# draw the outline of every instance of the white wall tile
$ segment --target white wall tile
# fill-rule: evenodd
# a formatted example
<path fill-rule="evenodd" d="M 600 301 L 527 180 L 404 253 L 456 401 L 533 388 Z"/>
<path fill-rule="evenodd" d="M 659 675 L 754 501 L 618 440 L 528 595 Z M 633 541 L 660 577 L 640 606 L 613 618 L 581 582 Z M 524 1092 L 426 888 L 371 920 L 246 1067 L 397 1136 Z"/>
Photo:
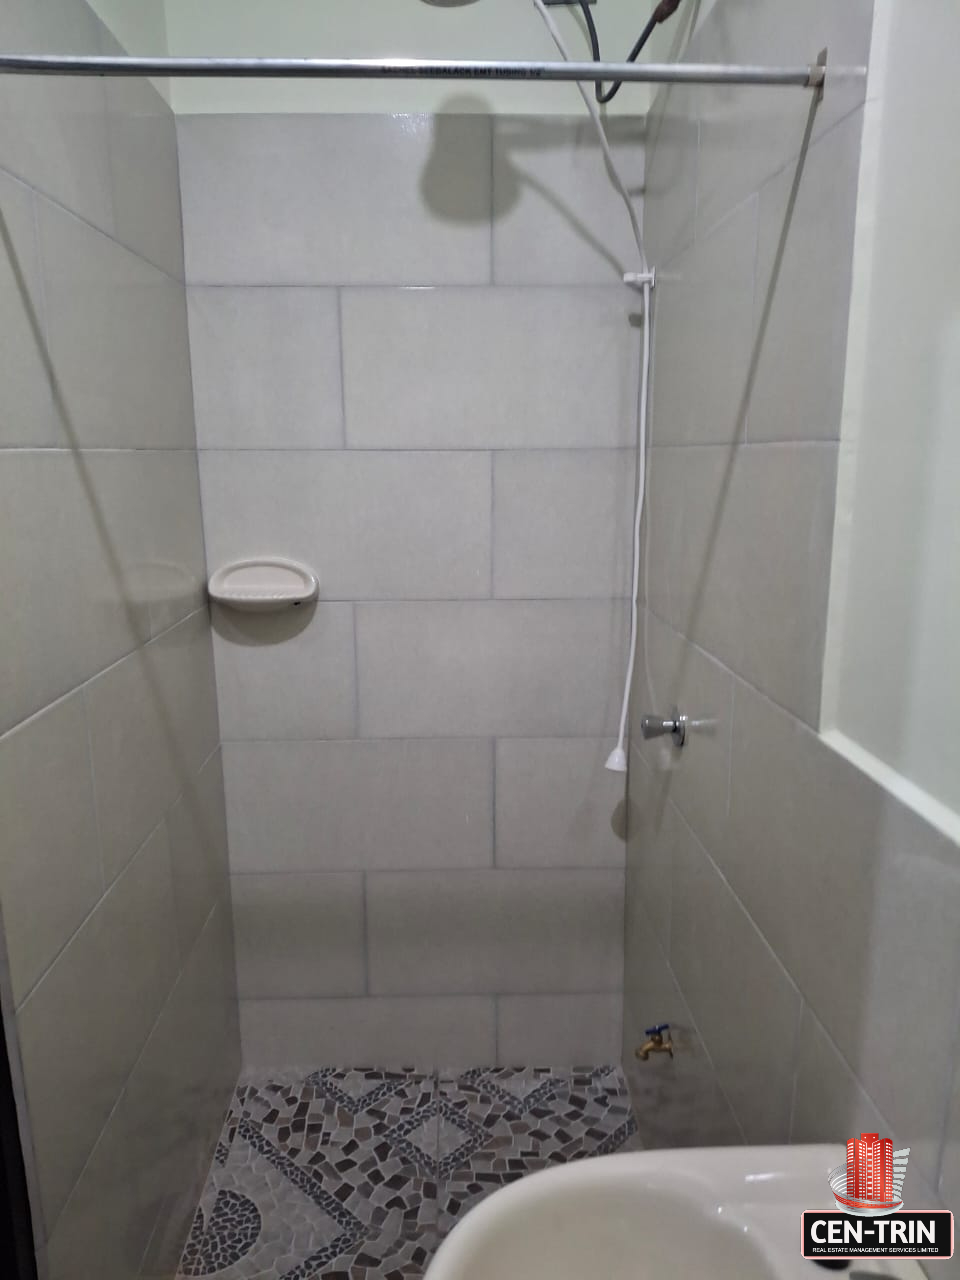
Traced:
<path fill-rule="evenodd" d="M 188 955 L 216 903 L 229 901 L 229 861 L 221 754 L 217 749 L 166 815 L 180 950 L 184 956 Z"/>
<path fill-rule="evenodd" d="M 0 446 L 39 446 L 58 442 L 49 386 L 44 360 L 44 325 L 35 219 L 35 200 L 30 190 L 0 172 L 0 377 L 4 391 L 3 411 L 0 415 Z"/>
<path fill-rule="evenodd" d="M 184 287 L 114 241 L 43 199 L 39 205 L 40 242 L 47 310 L 50 352 L 56 379 L 59 426 L 63 443 L 73 446 L 192 448 L 195 442 Z"/>
<path fill-rule="evenodd" d="M 109 1117 L 86 1164 L 57 1221 L 45 1252 L 49 1280 L 74 1280 L 78 1259 L 95 1260 L 98 1280 L 124 1280 L 135 1275 L 155 1217 L 141 1196 L 132 1147 L 134 1134 L 129 1112 L 122 1097 Z"/>
<path fill-rule="evenodd" d="M 727 1095 L 749 1143 L 786 1142 L 789 1132 L 794 1064 L 801 1007 L 800 993 L 737 899 L 698 844 L 692 839 L 674 845 L 670 943 L 671 963 Z"/>
<path fill-rule="evenodd" d="M 240 1064 L 231 939 L 220 911 L 212 914 L 148 1040 L 131 1076 L 56 1224 L 47 1251 L 51 1280 L 76 1280 L 78 1258 L 95 1266 L 98 1280 L 128 1280 L 140 1271 L 151 1276 L 172 1276 L 177 1270 L 180 1249 L 190 1226 Z"/>
<path fill-rule="evenodd" d="M 621 867 L 624 861 L 623 822 L 623 778 L 603 768 L 614 740 L 599 739 L 500 739 L 496 745 L 496 865 L 503 867 L 551 868 L 570 867 Z"/>
<path fill-rule="evenodd" d="M 213 631 L 222 740 L 351 738 L 356 733 L 356 695 L 353 612 L 350 604 L 322 603 L 317 606 L 264 615 L 244 615 L 214 606 Z"/>
<path fill-rule="evenodd" d="M 811 94 L 772 88 L 717 86 L 699 91 L 700 155 L 697 224 L 700 232 L 714 225 L 722 215 L 798 155 L 812 104 Z M 796 5 L 789 0 L 775 0 L 758 11 L 747 5 L 716 4 L 696 39 L 695 59 L 710 62 L 730 61 L 731 56 L 762 65 L 814 62 L 820 50 L 827 47 L 830 66 L 863 67 L 868 61 L 873 9 L 872 0 L 857 0 L 841 5 L 825 0 Z M 866 86 L 864 78 L 838 77 L 827 83 L 822 103 L 816 104 L 812 135 L 818 137 L 863 102 Z"/>
<path fill-rule="evenodd" d="M 702 840 L 709 841 L 717 830 L 722 830 L 727 817 L 734 676 L 649 611 L 641 617 L 637 678 L 632 691 L 630 721 L 633 731 L 633 745 L 655 777 L 659 794 L 672 802 Z M 644 714 L 668 714 L 675 706 L 690 719 L 684 747 L 677 750 L 669 737 L 643 741 L 638 728 Z"/>
<path fill-rule="evenodd" d="M 101 895 L 103 884 L 86 724 L 80 695 L 74 694 L 0 740 L 0 895 L 13 1001 L 20 1002 L 78 928 Z"/>
<path fill-rule="evenodd" d="M 628 865 L 625 933 L 626 945 L 623 1061 L 643 1145 L 650 1148 L 687 1146 L 736 1145 L 744 1141 L 743 1134 L 720 1087 L 709 1056 L 696 1029 L 691 1013 L 636 891 L 634 867 Z M 658 1054 L 644 1062 L 635 1057 L 635 1050 L 645 1042 L 647 1026 L 668 1023 L 678 1051 L 672 1060 Z"/>
<path fill-rule="evenodd" d="M 850 1136 L 865 1132 L 880 1132 L 889 1137 L 888 1126 L 809 1008 L 804 1007 L 800 1031 L 796 1085 L 790 1138 L 792 1142 L 810 1143 L 843 1142 Z"/>
<path fill-rule="evenodd" d="M 818 720 L 832 538 L 836 464 L 835 445 L 792 445 L 749 445 L 732 451 L 717 447 L 653 449 L 651 458 L 649 491 L 651 577 L 648 596 L 654 612 L 780 703 L 812 724 Z"/>
<path fill-rule="evenodd" d="M 484 454 L 244 451 L 203 453 L 201 463 L 207 552 L 211 566 L 268 552 L 306 561 L 320 577 L 322 597 L 372 599 L 488 596 L 490 587 L 490 461 Z"/>
<path fill-rule="evenodd" d="M 352 447 L 419 448 L 603 447 L 635 445 L 639 333 L 629 319 L 637 310 L 636 295 L 620 287 L 588 289 L 348 290 L 342 294 L 347 441 Z"/>
<path fill-rule="evenodd" d="M 482 116 L 399 116 L 247 115 L 179 117 L 187 278 L 194 283 L 273 284 L 379 283 L 384 284 L 478 283 L 490 280 L 490 121 Z"/>
<path fill-rule="evenodd" d="M 758 350 L 758 365 L 748 414 L 747 435 L 752 440 L 839 439 L 844 377 L 863 110 L 844 120 L 810 148 L 801 172 L 792 211 L 790 202 L 797 176 L 790 166 L 761 188 L 755 323 L 759 325 L 765 309 L 770 313 Z"/>
<path fill-rule="evenodd" d="M 669 954 L 672 901 L 673 867 L 678 857 L 677 846 L 690 843 L 694 837 L 673 804 L 669 803 L 669 793 L 662 776 L 648 768 L 635 744 L 631 743 L 629 758 L 627 829 L 628 840 L 626 853 L 629 872 L 628 885 L 631 895 L 635 894 L 642 904 L 646 920 L 655 933 L 665 952 Z"/>
<path fill-rule="evenodd" d="M 107 232 L 113 229 L 112 184 L 107 139 L 105 93 L 103 80 L 55 77 L 5 76 L 0 87 L 0 116 L 6 122 L 0 140 L 0 165 Z M 48 0 L 43 5 L 24 0 L 7 0 L 3 7 L 3 24 L 7 46 L 20 52 L 48 53 L 58 49 L 72 53 L 94 55 L 100 52 L 100 26 L 89 6 L 69 0 Z"/>
<path fill-rule="evenodd" d="M 378 995 L 616 992 L 622 983 L 622 873 L 617 871 L 490 871 L 369 873 L 367 879 L 367 915 L 370 991 Z"/>
<path fill-rule="evenodd" d="M 960 1202 L 960 1090 L 955 1072 L 949 1105 L 943 1152 L 941 1177 L 938 1189 L 945 1205 L 956 1211 L 956 1207 Z"/>
<path fill-rule="evenodd" d="M 960 891 L 960 867 L 955 846 L 821 741 L 818 736 L 739 682 L 735 695 L 730 829 L 716 840 L 717 857 L 729 881 L 802 990 L 817 1017 L 875 1104 L 898 1133 L 909 1136 L 916 1165 L 931 1182 L 935 1178 L 944 1111 L 952 1071 L 953 1021 L 942 1012 L 955 1006 L 960 943 L 955 925 Z M 888 1049 L 905 1021 L 924 1044 L 923 1068 Z"/>
<path fill-rule="evenodd" d="M 339 305 L 335 289 L 197 287 L 187 290 L 198 446 L 203 449 L 230 448 L 337 448 L 343 443 L 343 423 L 340 360 Z"/>
<path fill-rule="evenodd" d="M 555 1067 L 591 1066 L 619 1062 L 621 1046 L 622 997 L 616 994 L 550 996 L 500 996 L 497 1001 L 499 1062 L 503 1065 L 545 1063 Z"/>
<path fill-rule="evenodd" d="M 86 524 L 71 459 L 61 454 L 17 453 L 5 453 L 0 475 L 0 540 L 6 551 L 0 562 L 0 592 L 6 600 L 30 601 L 30 608 L 7 609 L 0 667 L 0 726 L 4 731 L 74 687 L 96 669 L 96 647 L 89 615 L 89 571 L 84 575 L 86 557 L 92 538 Z M 71 626 L 64 629 L 61 619 L 71 617 Z M 72 545 L 74 555 L 64 553 Z M 36 590 L 41 581 L 46 589 Z"/>
<path fill-rule="evenodd" d="M 652 439 L 657 443 L 725 443 L 743 437 L 753 332 L 754 273 L 757 239 L 758 201 L 752 197 L 730 214 L 717 228 L 658 273 L 655 303 L 655 352 L 653 380 Z"/>
<path fill-rule="evenodd" d="M 104 80 L 107 141 L 111 175 L 115 237 L 175 278 L 183 280 L 183 239 L 176 123 L 172 109 L 151 82 L 143 78 L 109 78 Z M 101 46 L 105 55 L 123 55 L 126 51 L 101 24 Z"/>
<path fill-rule="evenodd" d="M 221 904 L 211 913 L 129 1079 L 123 1099 L 131 1118 L 131 1150 L 138 1177 L 138 1192 L 155 1222 L 149 1245 L 139 1266 L 143 1275 L 170 1277 L 178 1268 L 180 1247 L 191 1225 L 240 1068 L 238 1013 L 230 909 Z"/>
<path fill-rule="evenodd" d="M 515 451 L 494 454 L 494 596 L 519 598 L 608 597 L 629 595 L 632 560 L 632 512 L 635 488 L 636 458 L 634 450 L 560 451 Z"/>
<path fill-rule="evenodd" d="M 238 992 L 241 999 L 257 999 L 363 995 L 365 988 L 365 974 L 363 876 L 358 873 L 324 874 L 295 874 L 233 875 L 231 882 L 236 943 Z"/>
<path fill-rule="evenodd" d="M 695 227 L 699 131 L 696 107 L 696 88 L 682 85 L 662 86 L 648 121 L 648 154 L 644 181 L 643 228 L 647 256 L 660 272 L 681 252 L 692 243 Z"/>
<path fill-rule="evenodd" d="M 620 601 L 492 601 L 488 602 L 358 605 L 357 616 L 361 735 L 390 737 L 445 735 L 563 736 L 604 734 L 614 731 L 619 709 L 617 685 L 626 643 L 626 608 Z"/>
<path fill-rule="evenodd" d="M 145 1042 L 176 975 L 178 960 L 166 831 L 160 826 L 17 1013 L 17 1023 L 45 1222 L 51 1230 Z M 69 1066 L 71 1088 L 64 1089 L 64 1071 Z"/>
<path fill-rule="evenodd" d="M 299 1062 L 314 1070 L 319 1066 L 372 1062 L 383 1068 L 462 1069 L 496 1060 L 495 1000 L 488 996 L 243 1001 L 240 1008 L 244 1070 L 251 1073 Z"/>
<path fill-rule="evenodd" d="M 609 176 L 592 122 L 579 118 L 494 117 L 494 149 L 493 252 L 495 282 L 513 284 L 600 283 L 619 282 L 626 271 L 639 269 L 638 253 L 625 207 Z M 641 118 L 608 120 L 607 131 L 613 152 L 629 192 L 637 198 L 638 213 L 643 186 L 644 122 Z"/>
<path fill-rule="evenodd" d="M 206 614 L 200 612 L 106 671 L 85 689 L 106 878 L 109 884 L 160 820 L 168 806 L 192 782 L 198 769 L 216 747 L 219 737 L 209 624 Z"/>
<path fill-rule="evenodd" d="M 398 741 L 237 743 L 225 745 L 224 754 L 232 871 L 236 872 L 271 871 L 330 871 L 369 868 L 450 868 L 492 865 L 492 747 L 489 741 L 434 741 Z"/>
<path fill-rule="evenodd" d="M 63 452 L 16 452 L 5 453 L 0 471 L 0 540 L 6 551 L 0 563 L 0 592 L 4 599 L 22 601 L 22 607 L 7 610 L 0 670 L 0 726 L 5 730 L 73 688 L 147 636 L 148 618 L 142 611 L 127 612 L 123 604 L 123 587 L 109 554 L 113 549 L 96 499 L 92 497 L 87 463 Z"/>
<path fill-rule="evenodd" d="M 6 453 L 0 479 L 0 539 L 8 550 L 0 570 L 0 585 L 6 598 L 25 602 L 7 616 L 0 680 L 0 726 L 9 727 L 91 676 L 197 607 L 202 599 L 204 571 L 196 461 L 188 452 L 131 451 L 76 454 L 58 451 Z"/>
<path fill-rule="evenodd" d="M 110 658 L 130 647 L 131 632 L 137 640 L 162 632 L 206 604 L 205 566 L 199 480 L 196 457 L 192 451 L 121 450 L 114 452 L 89 452 L 76 461 L 76 481 L 96 536 L 94 565 L 99 579 L 91 606 L 96 611 L 98 630 L 111 637 Z"/>

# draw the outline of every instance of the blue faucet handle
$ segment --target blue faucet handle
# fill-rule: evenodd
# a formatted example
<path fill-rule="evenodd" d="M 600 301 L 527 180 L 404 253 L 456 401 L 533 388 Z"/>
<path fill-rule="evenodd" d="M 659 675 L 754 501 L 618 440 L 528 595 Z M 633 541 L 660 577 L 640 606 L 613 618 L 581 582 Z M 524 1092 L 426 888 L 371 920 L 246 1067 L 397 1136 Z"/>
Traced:
<path fill-rule="evenodd" d="M 670 1024 L 661 1024 L 645 1029 L 644 1035 L 649 1036 L 661 1035 L 664 1032 L 670 1029 Z"/>

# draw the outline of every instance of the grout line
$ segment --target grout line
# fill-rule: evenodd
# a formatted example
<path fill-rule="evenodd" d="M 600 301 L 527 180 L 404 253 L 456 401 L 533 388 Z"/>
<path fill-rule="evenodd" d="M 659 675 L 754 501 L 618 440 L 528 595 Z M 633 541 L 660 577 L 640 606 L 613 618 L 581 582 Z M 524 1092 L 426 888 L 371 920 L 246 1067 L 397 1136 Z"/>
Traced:
<path fill-rule="evenodd" d="M 353 994 L 315 996 L 241 997 L 240 1004 L 313 1004 L 334 1001 L 339 1002 L 373 1000 L 377 1001 L 444 1000 L 468 1000 L 530 999 L 547 997 L 584 999 L 589 998 L 600 998 L 607 999 L 612 996 L 623 996 L 623 990 L 619 986 L 606 989 L 584 991 L 578 989 L 574 991 L 552 989 L 548 990 L 514 991 L 499 993 L 470 990 L 447 990 L 406 993 L 402 992 L 374 993 L 369 996 Z"/>
<path fill-rule="evenodd" d="M 88 693 L 83 687 L 71 694 L 67 697 L 79 696 L 81 714 L 84 722 L 85 736 L 88 759 L 88 765 L 92 794 L 95 827 L 97 836 L 98 858 L 100 877 L 100 893 L 98 901 L 102 899 L 107 890 L 104 842 L 100 810 L 101 805 L 95 769 L 92 735 L 88 704 Z"/>
<path fill-rule="evenodd" d="M 164 825 L 169 810 L 165 810 L 163 815 L 137 847 L 131 856 L 59 949 L 16 1006 L 18 1013 L 25 1007 L 77 937 L 115 891 L 120 882 L 131 869 L 143 851 Z"/>
<path fill-rule="evenodd" d="M 64 692 L 57 695 L 48 702 L 19 721 L 0 732 L 0 744 L 14 734 L 26 728 L 33 722 L 76 694 L 85 690 L 109 672 L 133 656 L 166 637 L 172 632 L 200 615 L 209 612 L 206 603 L 168 627 L 131 648 L 105 666 Z"/>
<path fill-rule="evenodd" d="M 361 873 L 362 881 L 361 885 L 362 899 L 362 940 L 364 963 L 364 993 L 368 998 L 371 994 L 370 986 L 369 922 L 368 909 L 368 882 L 367 871 L 365 870 Z"/>
<path fill-rule="evenodd" d="M 673 800 L 669 799 L 666 803 L 674 812 L 722 885 L 739 909 L 762 943 L 772 960 L 801 998 L 801 1004 L 805 996 L 803 990 L 794 978 L 734 887 L 703 841 Z"/>
<path fill-rule="evenodd" d="M 654 609 L 648 603 L 647 607 L 651 615 L 662 625 L 666 627 L 702 656 L 741 685 L 748 689 L 780 712 L 790 717 L 793 721 L 812 734 L 825 746 L 819 728 L 805 720 L 794 711 L 780 703 L 710 651 L 678 629 L 676 625 Z M 732 723 L 731 725 L 731 755 L 732 753 Z"/>
<path fill-rule="evenodd" d="M 489 168 L 490 200 L 489 251 L 490 266 L 489 271 L 489 282 L 492 287 L 496 283 L 495 244 L 496 203 L 496 165 L 495 160 L 497 124 L 496 116 L 492 114 L 488 116 L 488 133 L 490 149 Z"/>
<path fill-rule="evenodd" d="M 636 454 L 637 445 L 628 443 L 598 444 L 592 441 L 584 444 L 493 444 L 486 442 L 467 444 L 387 445 L 349 445 L 345 447 L 281 447 L 266 445 L 209 445 L 198 447 L 198 453 L 231 456 L 236 455 L 273 454 L 297 456 L 366 455 L 412 456 L 433 455 L 461 457 L 465 454 L 515 456 L 519 454 L 547 455 L 556 454 Z M 48 452 L 53 451 L 76 452 L 66 447 L 0 446 L 0 452 Z M 194 452 L 193 448 L 132 450 L 83 448 L 82 452 Z M 795 443 L 836 444 L 836 440 L 824 441 L 791 441 L 757 442 L 774 444 Z M 691 446 L 665 445 L 661 448 L 697 447 Z M 720 448 L 729 446 L 710 444 L 706 447 Z"/>
<path fill-rule="evenodd" d="M 370 734 L 354 737 L 255 738 L 224 738 L 221 745 L 226 748 L 261 747 L 269 746 L 292 747 L 363 744 L 401 745 L 409 742 L 429 743 L 437 745 L 453 743 L 484 743 L 492 736 L 498 740 L 542 743 L 547 742 L 591 742 L 605 747 L 608 753 L 615 743 L 617 735 L 616 726 L 604 732 L 578 733 L 548 733 L 514 732 L 446 734 Z"/>
<path fill-rule="evenodd" d="M 262 869 L 246 868 L 229 872 L 234 879 L 280 877 L 320 877 L 339 878 L 361 874 L 368 877 L 387 876 L 448 876 L 453 878 L 483 876 L 515 876 L 546 875 L 556 877 L 574 875 L 595 874 L 606 879 L 624 875 L 623 864 L 591 862 L 583 865 L 554 865 L 532 864 L 501 866 L 495 867 L 485 863 L 452 867 L 447 864 L 410 866 L 372 865 L 359 869 L 354 865 L 339 867 L 312 867 L 296 866 L 288 868 L 266 867 Z"/>
<path fill-rule="evenodd" d="M 107 230 L 76 210 L 71 208 L 55 196 L 32 183 L 26 178 L 3 164 L 0 168 L 0 174 L 31 193 L 37 202 L 42 201 L 66 216 L 74 220 L 165 277 L 170 283 L 185 289 L 187 284 L 185 278 L 172 274 L 164 267 L 146 256 L 141 250 L 122 240 L 114 233 Z M 102 123 L 106 124 L 106 115 Z"/>
<path fill-rule="evenodd" d="M 79 934 L 108 898 L 145 848 L 164 825 L 171 811 L 187 793 L 184 787 L 165 808 L 163 814 L 112 879 L 107 883 L 101 854 L 101 870 L 105 887 L 95 903 L 59 949 L 16 1006 L 19 1010 L 24 1006 Z M 194 777 L 194 783 L 222 746 L 218 742 L 198 768 Z M 178 956 L 180 954 L 178 925 L 175 919 L 175 926 Z M 180 973 L 187 957 L 183 957 L 183 961 L 177 969 Z M 200 939 L 198 933 L 193 945 Z"/>
<path fill-rule="evenodd" d="M 360 698 L 360 677 L 358 639 L 358 611 L 355 601 L 351 606 L 352 628 L 353 656 L 354 694 L 353 700 L 354 722 L 354 729 L 357 736 L 356 740 L 360 740 L 361 713 Z"/>
<path fill-rule="evenodd" d="M 492 843 L 492 867 L 496 869 L 499 865 L 497 847 L 497 823 L 496 819 L 497 809 L 497 737 L 491 737 L 492 772 L 491 777 L 491 821 Z"/>
<path fill-rule="evenodd" d="M 114 1103 L 89 1151 L 86 1159 L 64 1202 L 55 1222 L 47 1224 L 47 1240 L 51 1239 L 87 1169 L 107 1128 L 117 1112 L 127 1093 L 130 1081 L 143 1060 L 157 1027 L 172 999 L 180 986 L 186 966 L 186 961 L 179 969 L 146 1036 L 135 1061 L 127 1073 Z M 203 934 L 220 905 L 218 900 L 211 908 L 199 932 L 190 953 L 189 959 L 198 945 Z"/>
<path fill-rule="evenodd" d="M 734 728 L 736 715 L 736 679 L 730 679 L 729 708 L 729 721 L 727 735 L 726 753 L 727 758 L 726 801 L 724 819 L 729 822 L 732 813 Z"/>
<path fill-rule="evenodd" d="M 772 440 L 737 438 L 724 441 L 685 441 L 675 442 L 667 441 L 650 443 L 650 452 L 664 453 L 668 452 L 677 453 L 690 450 L 712 450 L 725 453 L 747 451 L 754 455 L 761 450 L 838 448 L 842 444 L 838 434 L 831 437 L 802 437 Z"/>
<path fill-rule="evenodd" d="M 73 456 L 125 454 L 139 454 L 143 453 L 167 455 L 172 454 L 195 455 L 202 452 L 210 452 L 206 449 L 198 449 L 193 446 L 133 446 L 81 445 L 75 446 L 59 444 L 55 445 L 32 444 L 30 445 L 0 445 L 0 457 L 7 455 L 48 455 L 67 454 Z"/>
<path fill-rule="evenodd" d="M 797 1097 L 799 1084 L 801 1035 L 806 1002 L 802 996 L 798 1014 L 793 1053 L 793 1069 L 790 1104 L 787 1131 L 787 1141 L 791 1144 L 794 1140 L 794 1130 L 795 1126 Z"/>
<path fill-rule="evenodd" d="M 496 451 L 491 450 L 489 476 L 490 482 L 489 519 L 490 557 L 489 590 L 489 598 L 495 598 L 497 530 L 496 519 Z"/>
<path fill-rule="evenodd" d="M 629 599 L 629 595 L 575 596 L 554 595 L 483 596 L 434 596 L 385 598 L 341 597 L 321 597 L 319 604 L 351 604 L 363 606 L 403 608 L 424 605 L 489 605 L 494 604 L 513 605 L 564 604 L 576 603 L 624 605 Z"/>
<path fill-rule="evenodd" d="M 343 449 L 348 449 L 346 396 L 345 359 L 345 342 L 343 316 L 343 288 L 336 288 L 336 301 L 338 336 L 339 347 L 338 351 L 339 367 L 341 419 L 341 440 Z"/>
<path fill-rule="evenodd" d="M 604 293 L 610 296 L 626 297 L 625 287 L 619 277 L 606 275 L 601 279 L 590 281 L 575 279 L 564 281 L 553 277 L 539 281 L 522 279 L 512 280 L 426 280 L 380 281 L 336 279 L 299 281 L 242 279 L 232 280 L 209 280 L 191 278 L 184 282 L 171 278 L 189 289 L 218 290 L 263 290 L 272 289 L 295 290 L 348 290 L 360 293 L 411 292 L 496 291 L 500 292 L 573 291 L 582 295 Z"/>

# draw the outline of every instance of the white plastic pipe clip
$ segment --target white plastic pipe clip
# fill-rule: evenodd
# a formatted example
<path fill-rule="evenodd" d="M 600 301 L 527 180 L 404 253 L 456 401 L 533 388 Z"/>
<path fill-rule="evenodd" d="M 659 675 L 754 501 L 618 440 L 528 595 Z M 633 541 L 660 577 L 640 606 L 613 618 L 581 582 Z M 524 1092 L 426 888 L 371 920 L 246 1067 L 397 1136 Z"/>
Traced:
<path fill-rule="evenodd" d="M 656 275 L 655 268 L 647 272 L 628 272 L 623 275 L 623 280 L 624 284 L 630 287 L 641 289 L 648 284 L 651 288 L 655 287 L 655 279 Z"/>

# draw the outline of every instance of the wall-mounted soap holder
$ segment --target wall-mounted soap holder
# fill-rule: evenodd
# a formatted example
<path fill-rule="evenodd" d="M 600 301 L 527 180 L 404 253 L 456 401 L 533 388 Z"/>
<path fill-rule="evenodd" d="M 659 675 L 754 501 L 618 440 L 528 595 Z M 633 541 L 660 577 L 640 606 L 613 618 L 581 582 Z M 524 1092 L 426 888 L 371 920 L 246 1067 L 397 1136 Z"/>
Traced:
<path fill-rule="evenodd" d="M 319 593 L 319 580 L 308 566 L 278 556 L 238 561 L 222 567 L 210 577 L 208 588 L 210 598 L 225 607 L 244 612 L 260 613 L 280 611 L 315 601 Z"/>

